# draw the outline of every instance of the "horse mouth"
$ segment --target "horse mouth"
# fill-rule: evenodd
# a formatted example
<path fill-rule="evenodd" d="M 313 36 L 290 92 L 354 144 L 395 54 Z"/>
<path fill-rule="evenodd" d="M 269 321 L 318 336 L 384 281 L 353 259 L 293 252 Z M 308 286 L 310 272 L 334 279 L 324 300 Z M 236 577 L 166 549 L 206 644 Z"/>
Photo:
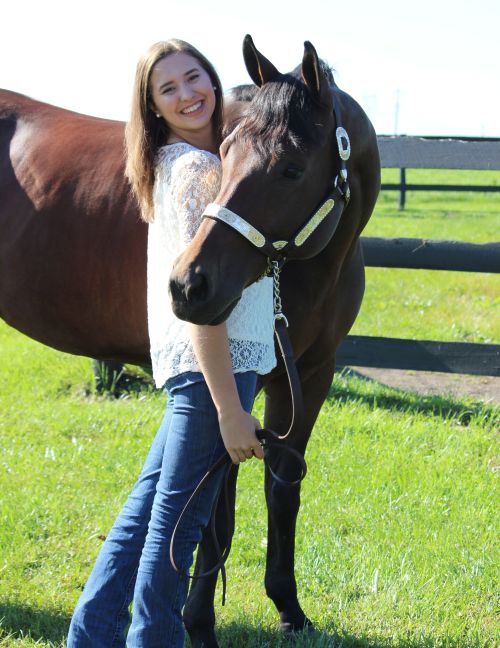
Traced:
<path fill-rule="evenodd" d="M 234 300 L 223 310 L 214 316 L 205 312 L 201 308 L 198 312 L 188 308 L 186 304 L 172 303 L 174 313 L 177 318 L 191 323 L 197 325 L 208 325 L 215 326 L 220 324 L 227 320 L 241 298 L 239 297 Z"/>
<path fill-rule="evenodd" d="M 232 302 L 226 309 L 211 321 L 208 323 L 211 325 L 217 325 L 222 323 L 227 320 L 230 315 L 236 306 L 240 299 L 238 298 Z"/>

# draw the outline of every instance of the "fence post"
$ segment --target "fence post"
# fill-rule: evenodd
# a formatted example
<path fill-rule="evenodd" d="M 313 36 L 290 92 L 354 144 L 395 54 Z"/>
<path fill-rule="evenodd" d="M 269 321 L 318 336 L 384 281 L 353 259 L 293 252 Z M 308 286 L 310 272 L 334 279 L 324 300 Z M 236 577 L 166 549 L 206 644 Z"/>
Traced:
<path fill-rule="evenodd" d="M 405 208 L 406 180 L 406 169 L 401 167 L 400 172 L 400 192 L 399 209 L 402 210 Z"/>

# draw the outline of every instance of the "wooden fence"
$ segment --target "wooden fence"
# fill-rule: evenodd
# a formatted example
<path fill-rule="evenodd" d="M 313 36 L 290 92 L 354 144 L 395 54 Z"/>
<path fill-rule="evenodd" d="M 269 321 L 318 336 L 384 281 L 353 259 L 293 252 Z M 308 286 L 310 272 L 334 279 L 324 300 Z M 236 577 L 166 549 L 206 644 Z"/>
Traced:
<path fill-rule="evenodd" d="M 337 355 L 337 364 L 341 366 L 359 366 L 500 376 L 500 344 L 478 344 L 361 336 L 348 336 L 339 349 Z M 453 241 L 442 241 L 418 239 L 389 239 L 370 237 L 361 237 L 366 266 L 375 267 L 426 269 L 500 273 L 500 243 L 476 244 Z M 402 137 L 379 137 L 379 148 L 383 167 L 390 168 L 500 169 L 500 139 L 449 139 Z M 418 190 L 456 190 L 456 185 L 418 185 Z M 481 191 L 499 191 L 500 187 L 480 186 Z M 382 189 L 402 189 L 399 185 L 382 185 Z M 470 186 L 460 185 L 461 190 L 471 190 Z M 406 185 L 406 190 L 410 190 L 411 185 Z"/>
<path fill-rule="evenodd" d="M 421 168 L 465 170 L 500 170 L 499 148 L 500 144 L 500 138 L 455 138 L 417 137 L 401 136 L 397 137 L 382 136 L 378 138 L 384 168 L 397 168 L 400 172 L 400 183 L 382 183 L 381 190 L 397 190 L 399 194 L 399 208 L 404 209 L 406 202 L 406 192 L 411 191 L 445 191 L 500 192 L 500 185 L 456 184 L 419 184 L 407 182 L 406 173 L 408 168 L 416 169 Z"/>

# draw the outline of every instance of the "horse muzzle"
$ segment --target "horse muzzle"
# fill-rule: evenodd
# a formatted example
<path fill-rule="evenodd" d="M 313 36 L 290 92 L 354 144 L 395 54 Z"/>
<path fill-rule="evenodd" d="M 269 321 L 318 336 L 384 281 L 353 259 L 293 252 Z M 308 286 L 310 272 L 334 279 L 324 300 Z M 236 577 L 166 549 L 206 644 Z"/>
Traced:
<path fill-rule="evenodd" d="M 169 293 L 174 314 L 180 319 L 199 325 L 218 325 L 227 319 L 238 302 L 241 294 L 235 297 L 229 294 L 222 294 L 218 291 L 215 299 L 215 288 L 212 278 L 198 266 L 190 265 L 185 271 L 180 264 L 176 260 L 169 281 Z M 222 293 L 227 293 L 223 289 Z"/>

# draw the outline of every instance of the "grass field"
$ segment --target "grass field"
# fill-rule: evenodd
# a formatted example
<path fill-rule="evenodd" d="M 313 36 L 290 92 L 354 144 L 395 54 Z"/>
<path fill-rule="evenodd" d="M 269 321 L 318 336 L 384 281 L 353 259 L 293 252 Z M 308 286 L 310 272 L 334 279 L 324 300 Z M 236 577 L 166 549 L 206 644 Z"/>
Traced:
<path fill-rule="evenodd" d="M 352 330 L 352 334 L 470 342 L 500 342 L 500 275 L 456 272 L 374 268 L 367 268 L 367 286 L 361 312 Z M 450 192 L 408 192 L 405 211 L 398 210 L 398 192 L 381 192 L 375 212 L 363 234 L 369 236 L 379 236 L 458 240 L 476 243 L 486 243 L 500 240 L 500 194 L 481 194 Z M 500 185 L 500 172 L 477 172 L 408 170 L 406 182 Z M 397 181 L 398 170 L 383 170 L 383 182 Z"/>
<path fill-rule="evenodd" d="M 498 439 L 499 409 L 469 400 L 418 396 L 342 375 L 335 380 L 316 427 L 307 454 L 309 473 L 304 483 L 297 535 L 297 572 L 301 603 L 318 628 L 317 636 L 296 639 L 297 647 L 362 648 L 494 647 L 499 644 L 498 591 L 498 473 L 500 466 Z M 163 412 L 164 394 L 145 390 L 117 400 L 94 395 L 89 360 L 55 352 L 0 324 L 0 646 L 63 646 L 71 612 L 105 535 L 136 477 Z M 358 333 L 498 341 L 498 278 L 488 274 L 469 284 L 462 273 L 433 273 L 446 279 L 433 283 L 432 272 L 417 271 L 418 281 L 407 271 L 369 271 L 366 301 L 355 329 Z M 217 598 L 219 635 L 222 648 L 290 646 L 276 632 L 277 616 L 263 589 L 265 522 L 261 464 L 251 462 L 242 467 L 237 506 L 237 532 L 229 565 L 228 604 L 222 609 Z M 430 205 L 422 194 L 410 196 L 404 217 L 396 210 L 396 194 L 383 195 L 368 234 L 483 240 L 494 240 L 500 202 L 462 193 L 455 198 L 450 194 Z M 450 307 L 458 297 L 463 302 L 455 310 Z M 257 401 L 256 412 L 262 412 L 262 400 Z"/>

